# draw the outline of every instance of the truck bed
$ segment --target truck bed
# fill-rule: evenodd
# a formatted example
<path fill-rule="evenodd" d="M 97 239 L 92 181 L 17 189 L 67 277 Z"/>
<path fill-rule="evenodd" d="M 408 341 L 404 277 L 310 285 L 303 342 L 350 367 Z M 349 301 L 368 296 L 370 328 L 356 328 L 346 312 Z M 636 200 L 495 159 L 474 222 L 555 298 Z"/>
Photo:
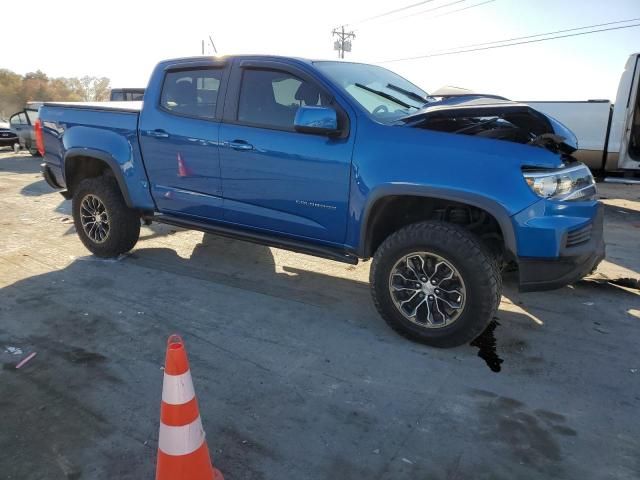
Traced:
<path fill-rule="evenodd" d="M 152 207 L 151 202 L 144 202 L 149 193 L 145 188 L 146 182 L 139 145 L 137 128 L 142 102 L 45 102 L 40 111 L 40 118 L 43 119 L 45 131 L 57 132 L 53 135 L 44 135 L 44 144 L 47 154 L 44 159 L 43 170 L 53 185 L 62 188 L 68 188 L 64 167 L 72 162 L 74 157 L 92 156 L 109 165 L 116 178 L 124 185 L 125 177 L 139 188 L 131 189 L 131 198 L 125 197 L 129 202 L 139 201 Z"/>

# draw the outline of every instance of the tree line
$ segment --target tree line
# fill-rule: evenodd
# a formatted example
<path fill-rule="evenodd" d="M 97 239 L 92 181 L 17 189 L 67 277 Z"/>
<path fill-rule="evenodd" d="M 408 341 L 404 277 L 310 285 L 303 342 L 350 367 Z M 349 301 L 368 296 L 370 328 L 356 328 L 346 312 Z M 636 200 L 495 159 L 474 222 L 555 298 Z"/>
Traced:
<path fill-rule="evenodd" d="M 6 119 L 12 114 L 24 108 L 26 102 L 33 101 L 109 101 L 110 89 L 110 80 L 105 77 L 86 76 L 82 77 L 62 77 L 52 78 L 39 70 L 22 75 L 18 74 L 7 69 L 0 69 L 0 119 Z"/>

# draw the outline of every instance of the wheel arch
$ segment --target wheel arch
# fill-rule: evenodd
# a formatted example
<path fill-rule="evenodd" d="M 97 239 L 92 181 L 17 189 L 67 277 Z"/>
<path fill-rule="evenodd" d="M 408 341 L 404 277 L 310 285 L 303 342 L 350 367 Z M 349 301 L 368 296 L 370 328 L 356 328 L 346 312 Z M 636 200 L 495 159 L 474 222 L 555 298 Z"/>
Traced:
<path fill-rule="evenodd" d="M 81 179 L 95 177 L 106 172 L 112 174 L 116 181 L 127 206 L 131 208 L 133 207 L 132 203 L 124 176 L 119 164 L 115 158 L 109 154 L 99 150 L 84 148 L 71 148 L 66 152 L 64 162 L 64 175 L 69 198 L 73 195 L 73 191 Z"/>
<path fill-rule="evenodd" d="M 476 208 L 487 213 L 494 219 L 501 230 L 505 251 L 512 256 L 516 255 L 516 242 L 514 229 L 508 211 L 496 201 L 474 193 L 452 189 L 424 186 L 395 184 L 397 185 L 385 185 L 377 188 L 370 194 L 361 218 L 358 254 L 361 258 L 368 258 L 372 257 L 377 245 L 373 234 L 378 223 L 381 219 L 381 215 L 390 200 L 403 197 L 418 197 L 428 200 L 451 202 Z"/>

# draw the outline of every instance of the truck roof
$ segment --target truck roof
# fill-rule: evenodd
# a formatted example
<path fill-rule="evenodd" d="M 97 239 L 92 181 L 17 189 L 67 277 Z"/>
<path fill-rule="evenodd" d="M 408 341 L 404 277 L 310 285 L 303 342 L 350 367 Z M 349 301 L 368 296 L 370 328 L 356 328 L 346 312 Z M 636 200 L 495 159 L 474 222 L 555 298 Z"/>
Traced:
<path fill-rule="evenodd" d="M 231 55 L 209 56 L 203 56 L 181 57 L 163 60 L 161 63 L 172 63 L 186 61 L 184 62 L 195 61 L 201 61 L 205 58 L 209 58 L 213 60 L 231 60 L 235 58 L 250 58 L 254 59 L 258 58 L 267 60 L 270 59 L 293 60 L 305 63 L 312 63 L 315 61 L 321 61 L 318 59 L 311 59 L 300 57 L 261 54 L 229 54 Z"/>

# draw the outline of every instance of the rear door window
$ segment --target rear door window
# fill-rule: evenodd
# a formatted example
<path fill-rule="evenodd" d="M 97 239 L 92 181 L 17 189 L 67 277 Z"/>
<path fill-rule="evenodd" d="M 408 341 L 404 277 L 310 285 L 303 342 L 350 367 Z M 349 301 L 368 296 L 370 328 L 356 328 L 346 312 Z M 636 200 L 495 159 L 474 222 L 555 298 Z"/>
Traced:
<path fill-rule="evenodd" d="M 161 97 L 161 107 L 172 113 L 193 117 L 209 119 L 214 119 L 219 94 L 219 90 L 223 69 L 198 69 L 196 70 L 185 70 L 170 72 L 166 74 Z"/>
<path fill-rule="evenodd" d="M 25 112 L 30 124 L 34 125 L 36 121 L 39 117 L 39 112 L 38 110 L 34 110 L 27 109 Z"/>
<path fill-rule="evenodd" d="M 28 124 L 27 119 L 27 118 L 24 112 L 19 112 L 21 113 L 14 114 L 10 119 L 10 124 L 12 127 L 15 126 L 19 126 L 26 125 Z"/>

